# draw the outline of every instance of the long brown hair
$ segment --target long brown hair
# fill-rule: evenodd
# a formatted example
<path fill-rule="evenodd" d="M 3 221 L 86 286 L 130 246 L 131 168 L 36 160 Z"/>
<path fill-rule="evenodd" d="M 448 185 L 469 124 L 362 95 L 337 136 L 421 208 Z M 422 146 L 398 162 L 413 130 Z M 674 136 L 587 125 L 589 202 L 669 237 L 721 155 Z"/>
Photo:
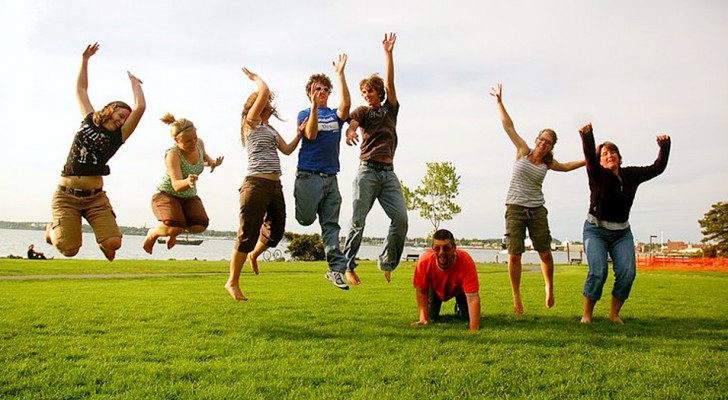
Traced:
<path fill-rule="evenodd" d="M 255 102 L 257 98 L 259 93 L 256 91 L 251 94 L 246 101 L 244 105 L 243 109 L 241 113 L 241 125 L 240 129 L 241 139 L 244 147 L 246 144 L 246 134 L 245 129 L 246 123 L 246 119 L 249 112 Z M 268 100 L 266 107 L 271 109 L 271 115 L 282 121 L 283 121 L 276 109 L 273 102 L 275 98 L 274 93 L 270 92 Z"/>
<path fill-rule="evenodd" d="M 122 101 L 113 101 L 107 105 L 99 111 L 95 111 L 92 116 L 92 121 L 96 126 L 100 126 L 108 120 L 109 120 L 117 108 L 122 108 L 126 109 L 131 112 L 132 110 L 129 105 Z"/>

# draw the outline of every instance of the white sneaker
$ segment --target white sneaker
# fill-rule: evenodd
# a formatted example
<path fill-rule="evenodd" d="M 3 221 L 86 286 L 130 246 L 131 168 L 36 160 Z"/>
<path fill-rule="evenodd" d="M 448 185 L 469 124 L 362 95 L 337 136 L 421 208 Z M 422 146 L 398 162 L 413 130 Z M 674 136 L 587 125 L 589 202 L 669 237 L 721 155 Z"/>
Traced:
<path fill-rule="evenodd" d="M 346 283 L 344 274 L 340 272 L 334 271 L 328 271 L 325 275 L 326 279 L 333 283 L 336 287 L 345 290 L 349 290 L 349 285 Z"/>

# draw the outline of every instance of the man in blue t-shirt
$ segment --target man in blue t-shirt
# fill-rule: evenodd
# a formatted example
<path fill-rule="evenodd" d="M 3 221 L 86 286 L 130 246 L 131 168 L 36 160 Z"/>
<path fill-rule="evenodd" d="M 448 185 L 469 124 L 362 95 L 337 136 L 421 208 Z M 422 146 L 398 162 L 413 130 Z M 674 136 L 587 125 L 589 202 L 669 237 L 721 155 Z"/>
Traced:
<path fill-rule="evenodd" d="M 339 240 L 340 226 L 338 221 L 342 201 L 336 176 L 340 169 L 339 155 L 342 124 L 348 119 L 351 101 L 349 91 L 345 80 L 344 71 L 347 58 L 346 54 L 341 54 L 333 65 L 339 81 L 341 99 L 339 109 L 328 108 L 328 100 L 332 87 L 331 80 L 324 74 L 312 74 L 306 85 L 306 93 L 311 103 L 311 107 L 300 112 L 297 119 L 299 125 L 306 121 L 305 130 L 299 154 L 294 192 L 297 221 L 302 225 L 307 226 L 312 224 L 318 216 L 322 231 L 322 236 L 329 269 L 325 277 L 338 288 L 346 290 L 350 289 L 345 279 L 347 260 L 340 249 Z"/>

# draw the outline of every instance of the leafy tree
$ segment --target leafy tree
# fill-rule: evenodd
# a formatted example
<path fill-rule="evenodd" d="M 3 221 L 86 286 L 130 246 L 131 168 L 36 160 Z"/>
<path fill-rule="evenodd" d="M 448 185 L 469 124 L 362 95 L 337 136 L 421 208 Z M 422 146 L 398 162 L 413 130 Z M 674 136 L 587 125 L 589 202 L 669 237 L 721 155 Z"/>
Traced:
<path fill-rule="evenodd" d="M 413 190 L 409 189 L 404 183 L 401 182 L 406 204 L 408 210 L 419 210 L 420 216 L 428 220 L 433 226 L 433 231 L 438 229 L 442 221 L 451 220 L 454 216 L 462 211 L 460 206 L 452 202 L 459 193 L 458 189 L 460 178 L 457 174 L 454 166 L 449 162 L 430 162 L 425 164 L 427 165 L 427 174 L 422 180 L 420 186 Z"/>
<path fill-rule="evenodd" d="M 704 218 L 698 221 L 702 229 L 701 232 L 704 236 L 702 243 L 713 242 L 711 251 L 706 252 L 706 254 L 715 254 L 722 257 L 728 256 L 728 202 L 719 202 L 712 205 L 711 209 L 704 215 Z"/>
<path fill-rule="evenodd" d="M 299 234 L 287 232 L 284 235 L 286 239 L 290 241 L 287 251 L 295 261 L 319 261 L 325 259 L 324 245 L 319 234 Z"/>

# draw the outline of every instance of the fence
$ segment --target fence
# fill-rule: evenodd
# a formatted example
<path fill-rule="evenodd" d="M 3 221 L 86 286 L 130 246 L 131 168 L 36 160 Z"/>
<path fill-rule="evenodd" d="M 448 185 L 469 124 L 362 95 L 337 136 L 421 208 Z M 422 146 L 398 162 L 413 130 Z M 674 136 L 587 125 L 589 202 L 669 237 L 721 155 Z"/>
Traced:
<path fill-rule="evenodd" d="M 644 269 L 691 270 L 728 272 L 728 258 L 709 258 L 699 257 L 677 256 L 649 255 L 641 255 L 637 257 L 637 269 Z"/>

